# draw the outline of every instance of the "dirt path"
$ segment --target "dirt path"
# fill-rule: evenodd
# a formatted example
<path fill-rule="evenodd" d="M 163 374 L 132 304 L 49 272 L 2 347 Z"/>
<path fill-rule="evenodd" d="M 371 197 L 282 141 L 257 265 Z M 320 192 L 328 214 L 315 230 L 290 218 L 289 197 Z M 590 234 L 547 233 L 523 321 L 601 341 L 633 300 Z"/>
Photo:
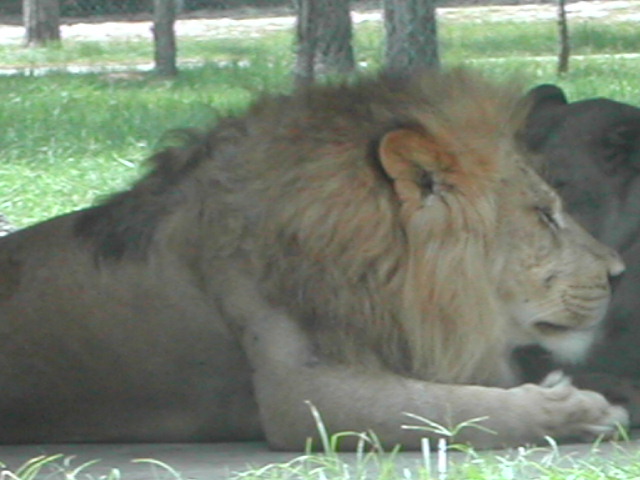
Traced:
<path fill-rule="evenodd" d="M 287 15 L 256 18 L 220 17 L 216 18 L 189 18 L 179 20 L 176 24 L 177 36 L 202 37 L 213 38 L 259 36 L 267 32 L 292 28 L 295 17 Z M 532 5 L 438 8 L 439 18 L 453 20 L 473 20 L 479 22 L 490 20 L 509 20 L 528 21 L 536 19 L 556 18 L 556 7 L 552 4 L 530 4 Z M 101 23 L 84 23 L 80 22 L 62 26 L 62 38 L 70 40 L 88 40 L 101 41 L 135 39 L 149 39 L 151 35 L 151 21 L 108 21 Z M 595 0 L 575 2 L 568 5 L 569 19 L 584 19 L 595 18 L 613 21 L 640 21 L 640 0 Z M 20 26 L 2 24 L 0 18 L 0 44 L 22 44 L 25 30 Z M 353 12 L 353 19 L 356 24 L 364 22 L 377 22 L 381 20 L 381 12 L 376 10 Z"/>

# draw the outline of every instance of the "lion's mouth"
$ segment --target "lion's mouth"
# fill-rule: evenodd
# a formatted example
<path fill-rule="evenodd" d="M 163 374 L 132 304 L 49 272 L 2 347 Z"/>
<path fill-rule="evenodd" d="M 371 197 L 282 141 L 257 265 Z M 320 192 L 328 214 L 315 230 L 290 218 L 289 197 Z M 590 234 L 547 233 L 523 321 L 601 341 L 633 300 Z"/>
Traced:
<path fill-rule="evenodd" d="M 575 364 L 580 363 L 585 360 L 598 335 L 598 329 L 593 325 L 585 327 L 569 327 L 549 322 L 542 322 L 549 324 L 541 326 L 536 325 L 540 334 L 540 345 L 551 353 L 555 360 L 563 364 Z"/>
<path fill-rule="evenodd" d="M 552 322 L 544 320 L 537 322 L 533 325 L 535 329 L 543 335 L 551 335 L 564 334 L 570 332 L 574 328 L 569 326 Z"/>

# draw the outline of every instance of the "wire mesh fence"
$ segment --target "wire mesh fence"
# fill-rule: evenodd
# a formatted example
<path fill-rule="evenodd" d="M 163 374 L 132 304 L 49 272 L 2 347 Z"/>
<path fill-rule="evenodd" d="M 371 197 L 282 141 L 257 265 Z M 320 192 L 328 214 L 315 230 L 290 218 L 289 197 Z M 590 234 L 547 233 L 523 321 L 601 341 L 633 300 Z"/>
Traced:
<path fill-rule="evenodd" d="M 129 14 L 151 12 L 153 7 L 153 0 L 60 0 L 60 8 L 61 16 L 85 16 L 119 14 Z M 243 7 L 254 7 L 277 6 L 291 4 L 291 0 L 176 0 L 181 11 L 194 11 L 204 9 L 229 9 Z M 19 15 L 22 10 L 22 0 L 0 0 L 0 15 Z"/>

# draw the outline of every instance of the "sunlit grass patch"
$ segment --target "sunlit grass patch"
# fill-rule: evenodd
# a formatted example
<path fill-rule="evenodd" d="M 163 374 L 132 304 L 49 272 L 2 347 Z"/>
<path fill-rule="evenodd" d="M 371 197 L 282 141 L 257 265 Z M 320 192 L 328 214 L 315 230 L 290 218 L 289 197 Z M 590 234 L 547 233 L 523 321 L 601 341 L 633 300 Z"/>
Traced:
<path fill-rule="evenodd" d="M 277 92 L 290 90 L 293 59 L 293 31 L 286 30 L 239 38 L 180 38 L 178 59 L 185 64 L 178 79 L 170 81 L 134 70 L 121 74 L 102 72 L 83 74 L 54 73 L 41 76 L 0 76 L 0 210 L 20 227 L 66 211 L 90 205 L 98 198 L 125 187 L 144 171 L 144 160 L 152 152 L 165 131 L 176 128 L 209 126 L 222 116 L 242 111 L 252 99 L 264 92 Z M 559 79 L 556 74 L 556 27 L 554 21 L 547 19 L 526 22 L 462 20 L 458 18 L 440 23 L 442 55 L 444 65 L 468 65 L 498 79 L 517 75 L 528 85 L 551 82 L 560 84 L 572 100 L 593 96 L 606 96 L 632 103 L 638 103 L 637 73 L 640 69 L 640 38 L 631 22 L 571 22 L 573 56 L 570 62 L 570 73 Z M 113 40 L 107 43 L 66 41 L 45 49 L 23 49 L 13 45 L 0 47 L 0 65 L 44 66 L 57 67 L 73 63 L 99 66 L 149 64 L 152 57 L 150 39 Z M 383 56 L 383 29 L 380 22 L 368 21 L 357 26 L 354 40 L 356 55 L 362 71 L 379 69 Z"/>
<path fill-rule="evenodd" d="M 286 75 L 277 64 L 269 65 L 257 61 L 249 67 L 232 64 L 224 66 L 210 65 L 186 71 L 175 81 L 164 81 L 149 75 L 120 79 L 101 74 L 81 75 L 58 74 L 41 77 L 0 77 L 0 125 L 3 133 L 0 137 L 0 210 L 19 225 L 26 225 L 50 216 L 93 203 L 96 198 L 123 188 L 143 171 L 146 157 L 152 152 L 165 132 L 172 129 L 190 127 L 207 127 L 218 118 L 244 109 L 250 99 L 265 90 L 276 91 L 286 83 Z"/>

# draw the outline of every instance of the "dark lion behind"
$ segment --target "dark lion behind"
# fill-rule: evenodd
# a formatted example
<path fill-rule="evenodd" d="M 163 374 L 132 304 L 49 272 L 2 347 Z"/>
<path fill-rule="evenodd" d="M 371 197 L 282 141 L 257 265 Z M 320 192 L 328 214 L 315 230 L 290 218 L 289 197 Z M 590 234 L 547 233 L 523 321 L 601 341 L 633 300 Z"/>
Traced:
<path fill-rule="evenodd" d="M 524 138 L 527 148 L 546 159 L 545 173 L 561 195 L 568 211 L 598 239 L 620 253 L 627 267 L 624 276 L 619 280 L 613 300 L 608 310 L 606 338 L 593 353 L 588 364 L 580 366 L 579 375 L 598 373 L 597 382 L 603 391 L 613 389 L 612 396 L 620 398 L 626 396 L 635 414 L 634 423 L 640 423 L 640 309 L 640 108 L 606 98 L 589 98 L 570 103 L 561 89 L 552 85 L 542 85 L 529 92 L 531 107 Z M 611 374 L 621 377 L 630 377 L 637 385 L 631 390 L 618 379 L 604 377 Z M 581 383 L 593 385 L 593 378 Z"/>
<path fill-rule="evenodd" d="M 402 428 L 411 412 L 448 427 L 477 417 L 490 430 L 463 429 L 455 440 L 490 447 L 540 441 L 547 435 L 563 439 L 592 439 L 599 435 L 612 436 L 627 419 L 626 412 L 592 391 L 577 389 L 558 372 L 539 385 L 521 385 L 510 355 L 520 345 L 541 345 L 562 362 L 581 361 L 597 338 L 610 295 L 608 279 L 624 269 L 617 255 L 581 230 L 563 210 L 556 193 L 535 173 L 513 138 L 526 114 L 518 92 L 460 72 L 405 78 L 375 78 L 341 86 L 317 87 L 288 96 L 264 97 L 242 117 L 221 120 L 215 128 L 184 146 L 158 153 L 153 171 L 133 187 L 97 207 L 60 217 L 0 239 L 0 329 L 5 343 L 0 359 L 0 441 L 7 443 L 93 441 L 218 441 L 266 438 L 273 448 L 301 449 L 316 430 L 308 403 L 316 406 L 330 432 L 374 430 L 384 444 L 418 448 L 424 432 Z"/>

